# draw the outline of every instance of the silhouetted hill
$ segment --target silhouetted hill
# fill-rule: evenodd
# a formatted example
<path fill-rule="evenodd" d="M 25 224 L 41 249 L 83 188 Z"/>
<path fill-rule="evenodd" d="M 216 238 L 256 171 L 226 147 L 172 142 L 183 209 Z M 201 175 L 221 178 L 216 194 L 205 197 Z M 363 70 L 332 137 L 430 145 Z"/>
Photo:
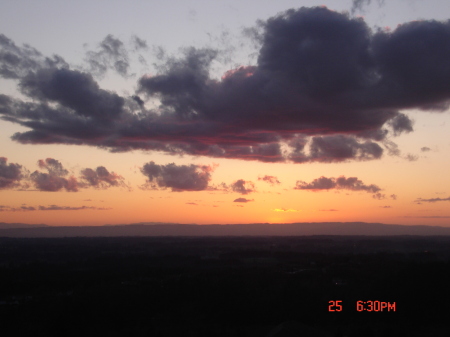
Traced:
<path fill-rule="evenodd" d="M 210 225 L 146 223 L 124 225 L 90 226 L 64 226 L 55 227 L 49 226 L 20 228 L 11 226 L 10 228 L 0 229 L 0 237 L 109 237 L 132 236 L 293 236 L 316 235 L 357 235 L 376 236 L 409 235 L 431 236 L 442 235 L 450 235 L 450 228 L 446 227 L 430 226 L 392 225 L 373 223 L 354 222 L 344 223 L 331 222 L 333 223 L 304 223 L 282 224 L 244 224 L 222 225 Z"/>
<path fill-rule="evenodd" d="M 15 223 L 8 223 L 0 222 L 0 229 L 8 229 L 27 228 L 33 228 L 48 227 L 48 225 L 42 224 L 33 224 Z"/>

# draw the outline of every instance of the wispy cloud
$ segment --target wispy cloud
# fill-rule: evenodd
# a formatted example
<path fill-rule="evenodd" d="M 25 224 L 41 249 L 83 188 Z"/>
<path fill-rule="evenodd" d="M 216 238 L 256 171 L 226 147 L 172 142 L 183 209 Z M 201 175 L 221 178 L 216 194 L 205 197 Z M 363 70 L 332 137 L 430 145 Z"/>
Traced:
<path fill-rule="evenodd" d="M 277 208 L 272 210 L 275 212 L 300 212 L 300 210 L 292 209 L 281 208 Z"/>
<path fill-rule="evenodd" d="M 445 198 L 441 198 L 437 197 L 439 198 L 433 198 L 427 199 L 419 198 L 414 201 L 415 203 L 419 203 L 419 204 L 423 202 L 427 202 L 432 203 L 444 201 L 450 201 L 450 197 Z"/>

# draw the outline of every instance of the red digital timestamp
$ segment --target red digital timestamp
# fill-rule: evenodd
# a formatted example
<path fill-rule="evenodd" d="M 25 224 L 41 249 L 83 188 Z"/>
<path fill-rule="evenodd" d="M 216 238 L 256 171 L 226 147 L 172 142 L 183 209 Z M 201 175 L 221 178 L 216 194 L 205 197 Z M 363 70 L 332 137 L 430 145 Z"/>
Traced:
<path fill-rule="evenodd" d="M 367 311 L 368 312 L 385 312 L 396 311 L 397 307 L 396 302 L 374 301 L 368 300 L 370 301 L 356 301 L 356 310 L 359 312 Z M 328 312 L 339 312 L 343 311 L 343 307 L 342 300 L 334 300 L 329 301 Z"/>

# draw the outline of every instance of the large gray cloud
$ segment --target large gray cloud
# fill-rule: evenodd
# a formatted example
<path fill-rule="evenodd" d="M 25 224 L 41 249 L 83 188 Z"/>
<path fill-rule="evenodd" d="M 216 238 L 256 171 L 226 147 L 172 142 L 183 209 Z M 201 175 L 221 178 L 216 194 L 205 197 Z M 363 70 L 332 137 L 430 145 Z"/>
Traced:
<path fill-rule="evenodd" d="M 191 191 L 200 191 L 208 189 L 208 184 L 211 179 L 211 173 L 213 169 L 212 167 L 204 165 L 177 165 L 173 163 L 165 165 L 157 165 L 152 161 L 147 163 L 142 167 L 141 171 L 148 179 L 148 184 L 153 188 L 160 188 L 164 189 L 169 188 L 174 192 Z"/>
<path fill-rule="evenodd" d="M 19 90 L 33 101 L 23 101 L 0 95 L 0 113 L 3 119 L 26 127 L 31 130 L 14 134 L 11 139 L 23 143 L 91 145 L 116 151 L 139 149 L 170 153 L 273 162 L 334 162 L 377 159 L 392 148 L 391 136 L 413 131 L 413 122 L 399 110 L 413 108 L 439 112 L 448 107 L 450 96 L 450 23 L 430 20 L 407 23 L 392 31 L 372 31 L 362 19 L 318 7 L 287 11 L 260 23 L 261 33 L 259 37 L 261 44 L 256 64 L 227 71 L 220 80 L 210 77 L 211 63 L 218 58 L 218 51 L 212 49 L 186 48 L 180 58 L 168 57 L 153 76 L 143 76 L 138 81 L 138 90 L 131 98 L 101 89 L 91 74 L 70 68 L 61 57 L 46 58 L 29 46 L 19 47 L 4 36 L 0 35 L 0 77 L 18 80 Z M 115 70 L 128 73 L 124 45 L 114 37 L 107 36 L 96 53 L 104 54 L 109 67 L 121 59 L 124 63 Z M 160 99 L 159 109 L 151 110 L 145 109 L 145 99 Z M 135 48 L 145 48 L 145 44 L 135 39 Z"/>

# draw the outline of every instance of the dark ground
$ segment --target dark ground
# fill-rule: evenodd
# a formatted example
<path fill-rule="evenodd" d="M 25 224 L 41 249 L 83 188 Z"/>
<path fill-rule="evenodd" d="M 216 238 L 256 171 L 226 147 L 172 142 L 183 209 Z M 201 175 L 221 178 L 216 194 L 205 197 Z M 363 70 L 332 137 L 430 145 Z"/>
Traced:
<path fill-rule="evenodd" d="M 293 321 L 300 325 L 322 330 L 325 336 L 450 336 L 450 237 L 361 237 L 313 236 L 309 237 L 259 237 L 197 238 L 167 237 L 22 239 L 0 238 L 0 334 L 4 336 L 252 336 L 277 336 L 273 329 L 280 324 Z M 395 310 L 360 312 L 356 310 L 357 300 L 395 303 Z M 329 312 L 330 301 L 341 300 L 343 311 Z"/>

